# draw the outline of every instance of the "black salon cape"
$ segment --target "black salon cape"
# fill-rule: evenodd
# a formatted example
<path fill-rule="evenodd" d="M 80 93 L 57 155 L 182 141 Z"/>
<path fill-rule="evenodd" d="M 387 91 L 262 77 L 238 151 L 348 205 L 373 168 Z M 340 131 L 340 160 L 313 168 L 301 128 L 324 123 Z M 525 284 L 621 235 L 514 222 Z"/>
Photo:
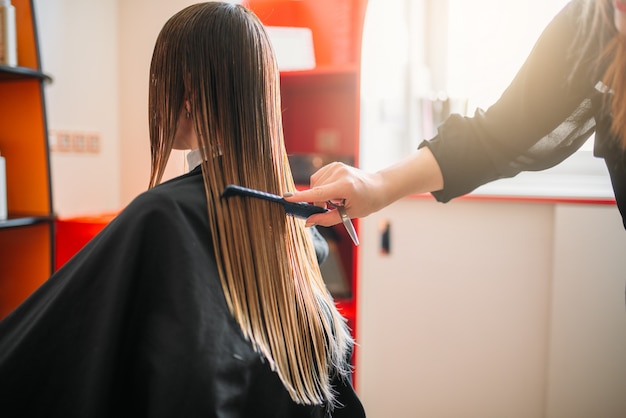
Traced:
<path fill-rule="evenodd" d="M 324 407 L 306 407 L 293 403 L 278 377 L 252 348 L 228 310 L 218 276 L 208 227 L 206 202 L 200 170 L 196 169 L 140 195 L 72 259 L 49 279 L 28 299 L 0 323 L 0 417 L 184 417 L 326 417 Z M 334 385 L 343 407 L 334 409 L 333 417 L 363 417 L 363 409 L 350 383 L 336 378 Z"/>

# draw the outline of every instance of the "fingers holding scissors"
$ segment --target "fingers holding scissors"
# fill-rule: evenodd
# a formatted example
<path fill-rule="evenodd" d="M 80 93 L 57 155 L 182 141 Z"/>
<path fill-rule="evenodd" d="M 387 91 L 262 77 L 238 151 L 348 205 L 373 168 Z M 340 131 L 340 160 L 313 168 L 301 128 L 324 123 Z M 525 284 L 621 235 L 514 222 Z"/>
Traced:
<path fill-rule="evenodd" d="M 345 199 L 342 199 L 340 203 L 336 203 L 331 200 L 327 201 L 328 205 L 336 209 L 340 216 L 342 222 L 345 228 L 353 242 L 355 246 L 359 246 L 359 239 L 353 224 L 349 216 L 345 207 Z"/>

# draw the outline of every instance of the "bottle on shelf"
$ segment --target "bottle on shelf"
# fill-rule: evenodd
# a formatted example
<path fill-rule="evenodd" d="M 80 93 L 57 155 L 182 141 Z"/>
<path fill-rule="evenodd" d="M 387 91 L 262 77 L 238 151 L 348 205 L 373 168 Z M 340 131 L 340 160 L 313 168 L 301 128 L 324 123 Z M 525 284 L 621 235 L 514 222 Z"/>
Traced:
<path fill-rule="evenodd" d="M 13 66 L 17 66 L 17 42 L 15 9 L 10 0 L 0 0 L 0 65 Z"/>

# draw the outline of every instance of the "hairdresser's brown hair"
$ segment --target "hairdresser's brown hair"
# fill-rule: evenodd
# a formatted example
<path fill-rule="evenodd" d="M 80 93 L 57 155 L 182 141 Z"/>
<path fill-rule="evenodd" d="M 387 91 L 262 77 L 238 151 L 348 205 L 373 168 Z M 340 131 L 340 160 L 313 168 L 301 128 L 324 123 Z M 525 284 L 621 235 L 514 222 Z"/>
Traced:
<path fill-rule="evenodd" d="M 295 188 L 283 141 L 278 69 L 269 38 L 257 17 L 243 6 L 217 2 L 190 5 L 168 20 L 157 39 L 150 68 L 149 117 L 152 165 L 150 188 L 160 183 L 173 143 L 179 116 L 187 99 L 203 159 L 202 172 L 208 205 L 208 218 L 221 282 L 230 311 L 255 349 L 262 354 L 278 375 L 294 401 L 305 404 L 334 404 L 334 392 L 330 383 L 333 373 L 349 373 L 348 356 L 352 342 L 345 320 L 339 314 L 321 276 L 311 239 L 302 221 L 286 216 L 281 206 L 258 199 L 242 198 L 219 199 L 226 184 L 237 184 L 281 195 Z"/>
<path fill-rule="evenodd" d="M 582 57 L 595 57 L 592 67 L 603 83 L 608 87 L 605 99 L 605 105 L 612 114 L 611 131 L 623 148 L 626 148 L 626 37 L 616 30 L 614 22 L 614 8 L 612 0 L 587 0 L 580 2 L 580 29 L 577 35 L 577 40 L 582 46 L 581 51 L 574 51 L 582 58 L 573 66 L 572 75 L 583 65 Z"/>
<path fill-rule="evenodd" d="M 622 147 L 626 150 L 626 36 L 617 31 L 614 25 L 614 8 L 611 1 L 603 0 L 597 0 L 596 4 L 605 27 L 611 28 L 613 33 L 611 38 L 602 52 L 600 59 L 609 63 L 602 79 L 603 83 L 610 88 L 611 93 L 605 97 L 610 98 L 610 100 L 606 102 L 609 107 L 612 114 L 611 132 L 616 136 Z"/>

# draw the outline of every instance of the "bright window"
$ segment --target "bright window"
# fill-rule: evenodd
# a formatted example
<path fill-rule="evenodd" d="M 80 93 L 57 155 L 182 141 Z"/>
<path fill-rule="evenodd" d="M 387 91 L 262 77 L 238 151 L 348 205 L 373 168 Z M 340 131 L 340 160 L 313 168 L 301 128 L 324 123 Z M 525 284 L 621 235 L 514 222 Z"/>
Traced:
<path fill-rule="evenodd" d="M 468 113 L 472 114 L 476 107 L 486 108 L 496 101 L 518 71 L 545 27 L 568 1 L 564 0 L 528 0 L 521 2 L 514 2 L 498 0 L 448 0 L 447 92 L 452 97 L 464 97 L 468 99 Z M 582 195 L 588 197 L 604 197 L 613 195 L 609 179 L 602 160 L 594 158 L 592 154 L 593 138 L 590 138 L 580 151 L 558 166 L 540 173 L 521 173 L 516 179 L 505 180 L 483 187 L 481 191 L 488 193 L 555 195 Z"/>
<path fill-rule="evenodd" d="M 568 0 L 528 0 L 522 1 L 488 0 L 369 0 L 364 29 L 362 55 L 361 134 L 361 167 L 370 171 L 379 169 L 414 151 L 421 140 L 432 138 L 440 121 L 436 115 L 437 97 L 449 97 L 455 113 L 473 114 L 477 107 L 486 109 L 497 100 L 516 74 L 543 30 L 552 19 L 566 4 Z M 542 172 L 522 173 L 512 179 L 501 180 L 482 187 L 476 192 L 487 194 L 588 197 L 611 198 L 613 193 L 603 160 L 593 157 L 591 138 L 580 151 L 558 166 Z"/>

